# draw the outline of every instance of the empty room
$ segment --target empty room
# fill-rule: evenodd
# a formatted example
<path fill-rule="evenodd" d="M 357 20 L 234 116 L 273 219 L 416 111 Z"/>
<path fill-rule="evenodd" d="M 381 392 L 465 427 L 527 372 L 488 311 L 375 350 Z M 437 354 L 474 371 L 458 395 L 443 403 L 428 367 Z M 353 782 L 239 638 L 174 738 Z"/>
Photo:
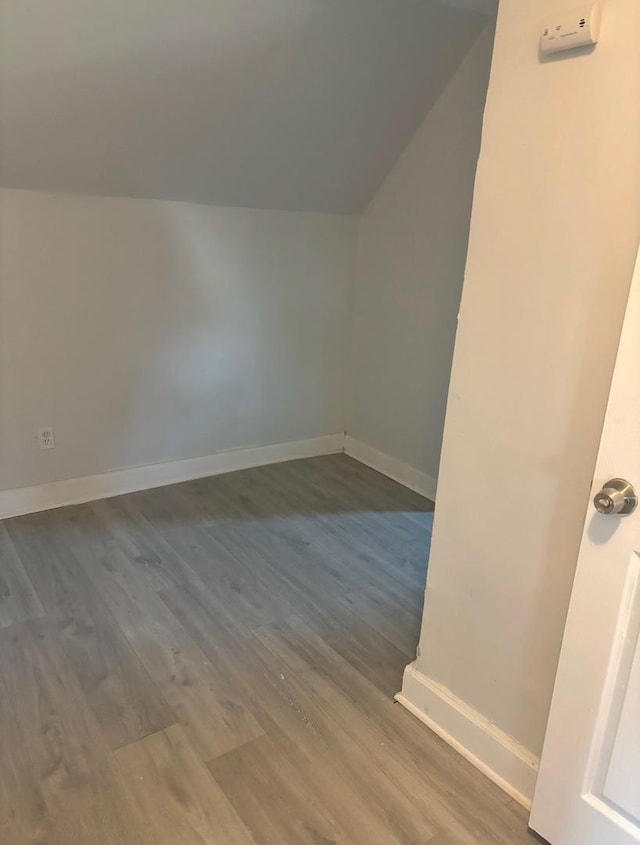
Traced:
<path fill-rule="evenodd" d="M 640 513 L 639 509 L 640 203 L 640 7 L 632 0 L 606 0 L 577 7 L 559 0 L 116 0 L 0 0 L 0 842 L 4 845 L 523 845 L 631 845 L 640 841 Z"/>

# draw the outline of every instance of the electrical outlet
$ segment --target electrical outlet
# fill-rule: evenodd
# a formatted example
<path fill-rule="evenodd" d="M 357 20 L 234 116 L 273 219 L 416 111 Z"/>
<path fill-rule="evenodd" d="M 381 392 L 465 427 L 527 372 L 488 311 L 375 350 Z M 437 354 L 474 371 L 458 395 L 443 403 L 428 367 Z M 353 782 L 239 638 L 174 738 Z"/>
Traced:
<path fill-rule="evenodd" d="M 55 444 L 53 428 L 50 426 L 38 429 L 37 437 L 40 450 L 50 450 L 55 448 Z"/>

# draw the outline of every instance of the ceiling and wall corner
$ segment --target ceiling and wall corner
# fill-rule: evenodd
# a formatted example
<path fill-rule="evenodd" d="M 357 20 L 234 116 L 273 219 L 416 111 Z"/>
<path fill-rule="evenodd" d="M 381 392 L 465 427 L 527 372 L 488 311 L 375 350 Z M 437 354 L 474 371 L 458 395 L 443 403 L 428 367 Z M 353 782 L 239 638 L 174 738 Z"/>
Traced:
<path fill-rule="evenodd" d="M 208 204 L 336 213 L 359 213 L 364 209 L 485 24 L 485 0 L 219 0 L 115 0 L 99 4 L 76 0 L 33 2 L 0 1 L 0 183 L 6 187 L 56 192 L 180 200 Z"/>
<path fill-rule="evenodd" d="M 347 432 L 353 439 L 422 474 L 417 484 L 413 473 L 399 466 L 396 476 L 433 498 L 438 472 L 446 403 L 465 263 L 475 175 L 494 38 L 494 18 L 485 27 L 370 204 L 361 220 L 355 262 L 353 297 L 351 383 Z M 384 471 L 382 459 L 376 459 L 376 467 Z"/>
<path fill-rule="evenodd" d="M 436 104 L 487 20 L 472 1 L 467 9 L 436 0 L 190 0 L 117 0 L 103 5 L 73 0 L 18 3 L 0 0 L 0 380 L 4 388 L 0 411 L 0 490 L 23 488 L 148 464 L 190 460 L 227 450 L 303 441 L 344 432 L 349 384 L 349 306 L 358 219 L 343 212 L 363 210 L 429 110 Z M 34 446 L 34 434 L 42 425 L 55 427 L 56 449 L 43 453 Z M 444 147 L 467 141 L 446 136 Z"/>

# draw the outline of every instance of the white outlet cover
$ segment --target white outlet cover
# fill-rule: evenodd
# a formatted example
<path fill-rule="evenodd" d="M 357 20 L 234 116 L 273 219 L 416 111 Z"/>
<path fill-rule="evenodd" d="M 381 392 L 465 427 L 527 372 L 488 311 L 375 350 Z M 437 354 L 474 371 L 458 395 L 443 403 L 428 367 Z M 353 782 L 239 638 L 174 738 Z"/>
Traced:
<path fill-rule="evenodd" d="M 55 448 L 55 443 L 53 429 L 51 426 L 39 428 L 37 434 L 40 450 L 49 450 Z"/>

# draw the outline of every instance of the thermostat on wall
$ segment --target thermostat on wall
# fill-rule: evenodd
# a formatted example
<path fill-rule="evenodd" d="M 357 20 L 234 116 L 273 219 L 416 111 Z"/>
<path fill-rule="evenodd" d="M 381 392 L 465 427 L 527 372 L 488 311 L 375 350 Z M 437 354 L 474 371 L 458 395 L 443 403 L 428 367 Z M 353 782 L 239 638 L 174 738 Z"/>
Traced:
<path fill-rule="evenodd" d="M 540 37 L 540 53 L 552 53 L 597 44 L 600 26 L 600 11 L 599 4 L 580 7 L 566 13 L 561 13 L 544 28 Z"/>

